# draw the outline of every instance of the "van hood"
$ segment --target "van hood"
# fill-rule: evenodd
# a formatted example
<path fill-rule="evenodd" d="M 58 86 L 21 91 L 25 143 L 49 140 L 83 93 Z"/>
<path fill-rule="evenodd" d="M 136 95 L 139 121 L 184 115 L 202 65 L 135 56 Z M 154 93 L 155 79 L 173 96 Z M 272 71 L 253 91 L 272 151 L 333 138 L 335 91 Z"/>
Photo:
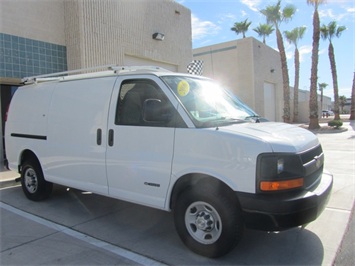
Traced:
<path fill-rule="evenodd" d="M 224 127 L 220 127 L 219 130 L 223 132 L 236 134 L 245 136 L 247 135 L 254 138 L 258 139 L 269 144 L 274 152 L 291 152 L 296 153 L 305 151 L 319 145 L 319 141 L 316 135 L 305 129 L 292 125 L 283 123 L 269 122 L 264 122 L 262 123 L 252 123 L 236 124 L 229 126 Z"/>

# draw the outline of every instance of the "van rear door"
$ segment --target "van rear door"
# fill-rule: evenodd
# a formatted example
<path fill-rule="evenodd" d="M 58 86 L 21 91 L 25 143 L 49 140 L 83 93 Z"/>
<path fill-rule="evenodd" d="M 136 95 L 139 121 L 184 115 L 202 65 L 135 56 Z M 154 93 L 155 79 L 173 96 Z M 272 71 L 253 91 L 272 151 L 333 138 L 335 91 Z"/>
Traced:
<path fill-rule="evenodd" d="M 160 208 L 164 208 L 165 200 L 170 181 L 171 167 L 173 152 L 175 124 L 175 107 L 161 88 L 165 85 L 157 78 L 150 76 L 151 78 L 140 76 L 134 76 L 125 78 L 121 77 L 117 80 L 110 109 L 108 133 L 107 162 L 107 173 L 109 185 L 109 192 L 110 196 L 145 205 Z M 144 117 L 144 108 L 146 100 L 151 100 L 150 103 L 158 103 L 163 111 L 159 119 L 155 121 L 150 120 L 155 118 Z"/>

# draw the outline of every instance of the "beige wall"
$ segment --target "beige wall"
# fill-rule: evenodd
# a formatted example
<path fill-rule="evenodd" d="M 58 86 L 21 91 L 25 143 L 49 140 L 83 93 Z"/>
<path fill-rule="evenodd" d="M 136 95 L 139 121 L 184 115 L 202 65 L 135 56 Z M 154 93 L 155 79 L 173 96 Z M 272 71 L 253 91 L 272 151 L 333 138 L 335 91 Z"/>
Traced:
<path fill-rule="evenodd" d="M 1 25 L 0 32 L 18 36 L 67 46 L 67 54 L 68 70 L 110 64 L 125 65 L 125 58 L 135 57 L 137 63 L 145 63 L 150 62 L 156 65 L 167 66 L 171 69 L 175 69 L 182 72 L 186 72 L 186 66 L 192 59 L 191 14 L 190 10 L 172 0 L 84 0 L 0 0 L 0 11 Z M 153 40 L 151 35 L 157 31 L 166 35 L 164 41 Z"/>
<path fill-rule="evenodd" d="M 103 0 L 99 1 L 64 1 L 66 42 L 68 54 L 68 69 L 83 68 L 98 65 L 114 64 L 125 65 L 126 57 L 142 58 L 142 62 L 150 61 L 155 64 L 161 63 L 175 66 L 176 70 L 186 72 L 186 65 L 192 60 L 191 19 L 191 11 L 171 0 L 144 0 L 132 1 Z M 164 41 L 153 40 L 151 35 L 157 31 L 166 35 Z"/>
<path fill-rule="evenodd" d="M 13 35 L 61 45 L 65 45 L 64 22 L 64 5 L 63 0 L 0 0 L 0 32 Z"/>
<path fill-rule="evenodd" d="M 269 104 L 264 101 L 264 83 L 269 83 L 274 85 L 275 91 L 275 108 L 276 121 L 283 121 L 283 96 L 282 77 L 282 73 L 279 52 L 275 50 L 261 42 L 253 38 L 250 38 L 253 52 L 252 54 L 253 56 L 253 74 L 254 78 L 255 108 L 258 113 L 262 114 L 265 108 L 271 108 L 271 106 L 267 107 L 265 105 Z"/>
<path fill-rule="evenodd" d="M 194 49 L 193 52 L 194 59 L 204 60 L 204 75 L 215 79 L 219 81 L 229 88 L 254 110 L 263 117 L 265 107 L 264 96 L 264 83 L 266 82 L 274 85 L 275 89 L 276 105 L 275 110 L 276 116 L 275 121 L 282 121 L 282 111 L 283 107 L 282 94 L 282 78 L 279 53 L 256 39 L 251 37 L 200 48 Z"/>
<path fill-rule="evenodd" d="M 299 90 L 299 107 L 298 105 L 299 111 L 299 117 L 298 122 L 301 123 L 308 123 L 309 121 L 309 106 L 310 92 L 305 90 Z M 332 109 L 332 105 L 331 98 L 326 96 L 323 96 L 323 108 L 321 108 L 321 97 L 318 93 L 318 114 L 320 119 L 322 115 L 322 110 L 330 110 Z M 293 96 L 294 92 L 292 86 L 290 91 L 291 101 L 291 113 L 293 116 Z"/>

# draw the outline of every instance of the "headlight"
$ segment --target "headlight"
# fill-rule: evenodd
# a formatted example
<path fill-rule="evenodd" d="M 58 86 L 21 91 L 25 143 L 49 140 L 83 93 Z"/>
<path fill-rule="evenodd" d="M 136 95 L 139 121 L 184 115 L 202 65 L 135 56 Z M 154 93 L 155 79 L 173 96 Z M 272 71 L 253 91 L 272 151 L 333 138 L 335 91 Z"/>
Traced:
<path fill-rule="evenodd" d="M 281 153 L 268 153 L 266 154 L 259 154 L 257 161 L 257 170 L 256 174 L 257 178 L 257 191 L 261 192 L 276 191 L 280 191 L 298 188 L 303 187 L 304 179 L 304 168 L 300 156 L 295 154 Z"/>

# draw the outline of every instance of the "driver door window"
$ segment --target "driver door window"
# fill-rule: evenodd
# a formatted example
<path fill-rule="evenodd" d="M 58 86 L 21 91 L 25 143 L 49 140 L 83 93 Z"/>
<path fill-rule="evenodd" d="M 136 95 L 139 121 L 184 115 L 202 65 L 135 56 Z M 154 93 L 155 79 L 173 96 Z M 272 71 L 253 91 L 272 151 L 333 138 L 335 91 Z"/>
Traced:
<path fill-rule="evenodd" d="M 157 84 L 152 81 L 148 80 L 127 80 L 122 83 L 118 100 L 115 123 L 117 125 L 144 126 L 175 127 L 175 123 L 177 114 L 174 108 L 168 99 L 161 90 Z M 160 123 L 152 123 L 144 120 L 144 105 L 146 100 L 159 100 L 162 104 L 162 109 L 170 119 L 164 122 Z"/>

